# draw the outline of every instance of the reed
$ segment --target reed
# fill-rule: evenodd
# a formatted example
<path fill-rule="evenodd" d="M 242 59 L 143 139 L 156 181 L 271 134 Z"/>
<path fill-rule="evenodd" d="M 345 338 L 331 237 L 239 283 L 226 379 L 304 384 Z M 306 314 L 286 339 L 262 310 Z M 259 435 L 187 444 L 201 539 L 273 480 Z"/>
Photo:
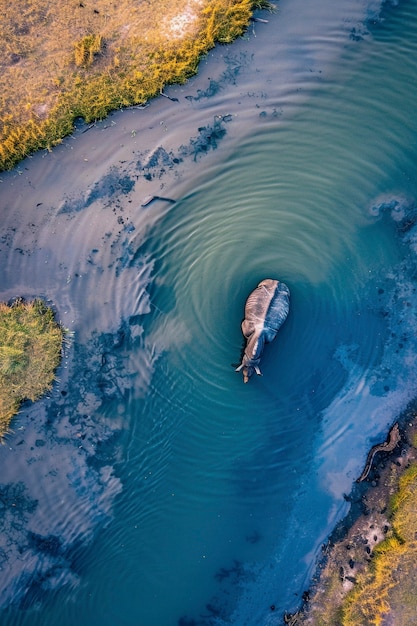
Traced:
<path fill-rule="evenodd" d="M 0 170 L 9 169 L 22 159 L 40 148 L 50 149 L 72 132 L 75 119 L 80 116 L 87 122 L 102 119 L 112 110 L 132 105 L 143 104 L 156 95 L 167 84 L 182 83 L 197 71 L 199 60 L 217 42 L 227 44 L 244 33 L 254 9 L 274 9 L 268 0 L 191 0 L 179 6 L 177 0 L 150 0 L 132 5 L 131 0 L 118 0 L 117 4 L 104 0 L 70 0 L 64 3 L 51 3 L 47 0 L 24 0 L 13 3 L 0 17 L 0 54 L 4 68 L 0 76 Z"/>
<path fill-rule="evenodd" d="M 34 401 L 43 395 L 51 386 L 55 376 L 55 371 L 60 361 L 63 336 L 63 328 L 55 322 L 52 310 L 40 300 L 29 302 L 18 300 L 11 305 L 0 303 L 0 438 L 2 439 L 9 429 L 12 417 L 17 413 L 22 402 L 26 400 Z"/>

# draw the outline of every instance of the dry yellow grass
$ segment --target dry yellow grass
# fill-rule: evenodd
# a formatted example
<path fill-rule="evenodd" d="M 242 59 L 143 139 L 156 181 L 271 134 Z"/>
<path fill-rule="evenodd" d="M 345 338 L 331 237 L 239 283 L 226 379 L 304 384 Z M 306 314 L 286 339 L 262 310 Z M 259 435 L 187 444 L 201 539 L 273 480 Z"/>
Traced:
<path fill-rule="evenodd" d="M 346 599 L 343 609 L 342 626 L 382 626 L 386 621 L 387 616 L 393 612 L 398 622 L 407 626 L 415 623 L 417 603 L 417 597 L 415 589 L 417 574 L 416 569 L 417 547 L 416 531 L 417 525 L 417 464 L 415 463 L 400 477 L 398 490 L 392 499 L 391 506 L 392 533 L 388 538 L 376 547 L 372 564 L 369 570 L 358 578 L 358 583 Z"/>
<path fill-rule="evenodd" d="M 199 59 L 217 42 L 230 42 L 245 31 L 254 7 L 271 8 L 266 0 L 186 0 L 180 4 L 175 0 L 71 0 L 60 2 L 49 0 L 0 0 L 0 169 L 10 168 L 19 160 L 40 147 L 49 148 L 71 131 L 75 117 L 83 117 L 87 122 L 104 117 L 110 110 L 130 105 L 143 103 L 158 93 L 166 84 L 185 81 L 196 70 Z"/>

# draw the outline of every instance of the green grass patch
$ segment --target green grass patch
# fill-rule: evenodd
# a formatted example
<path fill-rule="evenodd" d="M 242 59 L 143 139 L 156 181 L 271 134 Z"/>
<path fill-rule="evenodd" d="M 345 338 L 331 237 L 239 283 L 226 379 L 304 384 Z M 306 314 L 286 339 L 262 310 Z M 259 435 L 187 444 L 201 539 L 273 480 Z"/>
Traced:
<path fill-rule="evenodd" d="M 48 0 L 20 0 L 8 4 L 8 9 L 0 15 L 0 164 L 0 170 L 10 169 L 20 160 L 40 148 L 51 148 L 72 132 L 75 118 L 82 117 L 88 122 L 104 118 L 111 110 L 144 103 L 156 95 L 167 84 L 182 83 L 196 72 L 199 60 L 216 42 L 229 43 L 244 33 L 254 9 L 273 9 L 268 0 L 188 0 L 179 4 L 177 0 L 151 0 L 135 3 L 130 0 L 82 0 L 69 0 L 52 3 Z"/>
<path fill-rule="evenodd" d="M 63 338 L 63 329 L 54 319 L 54 315 L 51 309 L 40 300 L 29 302 L 19 300 L 10 305 L 0 303 L 0 438 L 8 431 L 11 419 L 17 413 L 22 402 L 26 400 L 34 401 L 43 395 L 51 386 L 54 379 L 56 369 L 60 361 Z"/>

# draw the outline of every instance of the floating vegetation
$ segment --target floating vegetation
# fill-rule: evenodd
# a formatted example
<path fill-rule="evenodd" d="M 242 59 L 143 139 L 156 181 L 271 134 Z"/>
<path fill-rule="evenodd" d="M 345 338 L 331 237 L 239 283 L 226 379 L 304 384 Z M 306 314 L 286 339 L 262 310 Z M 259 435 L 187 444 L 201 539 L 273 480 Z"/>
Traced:
<path fill-rule="evenodd" d="M 0 302 L 0 438 L 8 431 L 11 419 L 17 412 L 22 402 L 26 400 L 34 401 L 44 394 L 51 386 L 55 376 L 55 371 L 60 361 L 63 336 L 63 329 L 54 319 L 54 315 L 51 309 L 40 300 L 26 302 L 20 299 L 16 301 L 10 306 Z"/>
<path fill-rule="evenodd" d="M 110 111 L 132 105 L 143 104 L 160 93 L 165 85 L 184 82 L 196 72 L 200 58 L 217 43 L 229 43 L 242 34 L 248 26 L 254 9 L 273 9 L 269 1 L 239 0 L 191 0 L 179 9 L 176 0 L 152 0 L 134 5 L 128 0 L 122 0 L 110 6 L 106 0 L 85 1 L 71 0 L 65 3 L 51 3 L 46 0 L 29 0 L 23 5 L 14 2 L 0 18 L 0 52 L 3 60 L 0 82 L 0 170 L 10 169 L 20 160 L 40 148 L 49 149 L 72 132 L 75 119 L 81 117 L 88 123 L 105 117 Z M 164 15 L 162 19 L 155 19 L 155 15 Z"/>
<path fill-rule="evenodd" d="M 198 157 L 205 154 L 211 150 L 217 149 L 219 143 L 224 137 L 226 133 L 225 123 L 231 121 L 232 117 L 231 115 L 222 116 L 215 116 L 213 124 L 198 128 L 198 135 L 190 140 L 189 146 L 181 146 L 179 151 L 182 159 L 183 158 L 191 154 L 196 162 Z"/>

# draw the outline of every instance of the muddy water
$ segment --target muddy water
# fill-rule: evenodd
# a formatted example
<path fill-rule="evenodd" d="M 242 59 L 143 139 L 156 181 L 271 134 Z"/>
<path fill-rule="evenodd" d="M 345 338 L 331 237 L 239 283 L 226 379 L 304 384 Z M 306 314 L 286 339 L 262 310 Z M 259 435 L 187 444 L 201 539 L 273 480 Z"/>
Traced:
<path fill-rule="evenodd" d="M 119 112 L 90 129 L 82 125 L 52 153 L 38 154 L 1 178 L 0 298 L 41 295 L 51 303 L 69 332 L 58 383 L 49 397 L 33 406 L 25 406 L 13 423 L 14 432 L 0 451 L 2 528 L 0 540 L 1 624 L 168 626 L 192 624 L 279 625 L 283 610 L 296 607 L 309 582 L 321 542 L 348 508 L 343 496 L 360 473 L 368 449 L 417 392 L 415 312 L 416 216 L 416 8 L 412 5 L 316 2 L 284 1 L 267 24 L 255 23 L 245 38 L 211 53 L 202 63 L 199 76 L 145 107 Z M 239 327 L 247 294 L 265 277 L 281 278 L 291 287 L 291 312 L 276 341 L 264 352 L 263 375 L 245 387 L 232 365 L 238 362 L 243 341 Z M 149 194 L 175 201 L 158 200 L 142 207 Z"/>

